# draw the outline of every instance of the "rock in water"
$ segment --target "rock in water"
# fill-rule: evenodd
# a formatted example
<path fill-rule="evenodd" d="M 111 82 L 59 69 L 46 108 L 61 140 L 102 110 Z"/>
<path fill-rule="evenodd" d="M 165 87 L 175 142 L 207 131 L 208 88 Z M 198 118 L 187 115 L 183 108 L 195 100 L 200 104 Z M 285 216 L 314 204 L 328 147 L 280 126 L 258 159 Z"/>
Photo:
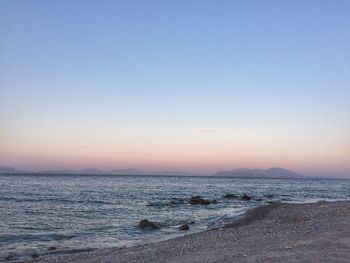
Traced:
<path fill-rule="evenodd" d="M 38 258 L 39 256 L 39 254 L 38 253 L 34 253 L 30 256 L 32 256 L 32 258 Z"/>
<path fill-rule="evenodd" d="M 154 223 L 146 219 L 142 219 L 139 223 L 139 225 L 141 228 L 148 229 L 159 229 L 159 227 Z"/>
<path fill-rule="evenodd" d="M 188 224 L 184 224 L 180 226 L 179 229 L 182 230 L 189 230 L 189 228 Z"/>
<path fill-rule="evenodd" d="M 246 201 L 250 201 L 252 199 L 250 195 L 249 197 L 249 195 L 245 193 L 242 197 L 242 200 Z"/>
<path fill-rule="evenodd" d="M 191 205 L 209 205 L 210 203 L 210 201 L 204 199 L 199 196 L 195 196 L 191 197 L 190 201 L 189 201 Z"/>
<path fill-rule="evenodd" d="M 237 196 L 233 194 L 227 194 L 223 197 L 226 199 L 234 199 L 238 197 L 239 196 Z"/>

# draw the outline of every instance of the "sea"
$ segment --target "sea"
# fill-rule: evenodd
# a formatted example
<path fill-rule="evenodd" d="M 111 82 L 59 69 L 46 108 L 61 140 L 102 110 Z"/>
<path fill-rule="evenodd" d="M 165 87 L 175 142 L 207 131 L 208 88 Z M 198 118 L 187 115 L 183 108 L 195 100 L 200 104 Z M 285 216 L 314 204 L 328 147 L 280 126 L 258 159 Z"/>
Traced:
<path fill-rule="evenodd" d="M 350 200 L 350 180 L 300 179 L 269 179 L 168 176 L 64 175 L 25 174 L 21 175 L 0 175 L 0 261 L 24 260 L 51 254 L 72 253 L 110 247 L 125 247 L 148 243 L 206 230 L 229 222 L 242 215 L 251 208 L 272 203 L 305 203 L 323 201 Z M 203 205 L 191 205 L 188 201 L 191 196 L 200 196 L 206 199 L 217 200 L 217 204 Z M 147 219 L 158 224 L 160 230 L 144 230 L 137 225 L 141 219 Z M 234 194 L 240 196 L 245 193 L 252 196 L 252 200 L 228 199 L 222 197 L 227 194 Z M 185 223 L 189 224 L 190 231 L 179 230 L 179 226 Z"/>

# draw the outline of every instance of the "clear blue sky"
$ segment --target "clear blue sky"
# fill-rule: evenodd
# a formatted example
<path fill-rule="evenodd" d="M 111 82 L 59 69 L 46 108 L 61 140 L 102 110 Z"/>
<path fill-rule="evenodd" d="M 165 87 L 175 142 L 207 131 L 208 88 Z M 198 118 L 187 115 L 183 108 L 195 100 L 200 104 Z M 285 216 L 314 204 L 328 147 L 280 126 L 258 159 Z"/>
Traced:
<path fill-rule="evenodd" d="M 134 167 L 145 169 L 177 169 L 207 172 L 222 168 L 282 166 L 310 174 L 350 174 L 350 1 L 107 1 L 29 1 L 1 0 L 0 5 L 0 149 L 0 163 L 28 169 L 97 167 L 101 168 Z"/>

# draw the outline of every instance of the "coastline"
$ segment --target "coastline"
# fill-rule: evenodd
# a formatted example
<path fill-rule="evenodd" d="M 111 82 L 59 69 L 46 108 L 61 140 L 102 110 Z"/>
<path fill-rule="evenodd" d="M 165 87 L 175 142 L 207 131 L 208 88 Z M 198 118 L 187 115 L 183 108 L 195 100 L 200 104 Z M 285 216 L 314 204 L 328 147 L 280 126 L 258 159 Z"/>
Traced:
<path fill-rule="evenodd" d="M 71 254 L 62 254 L 46 256 L 28 261 L 19 262 L 92 262 L 196 262 L 335 262 L 349 262 L 350 254 L 350 201 L 308 203 L 302 204 L 275 204 L 258 207 L 249 210 L 243 215 L 237 218 L 231 223 L 202 232 L 190 234 L 158 242 L 124 248 L 109 248 Z"/>

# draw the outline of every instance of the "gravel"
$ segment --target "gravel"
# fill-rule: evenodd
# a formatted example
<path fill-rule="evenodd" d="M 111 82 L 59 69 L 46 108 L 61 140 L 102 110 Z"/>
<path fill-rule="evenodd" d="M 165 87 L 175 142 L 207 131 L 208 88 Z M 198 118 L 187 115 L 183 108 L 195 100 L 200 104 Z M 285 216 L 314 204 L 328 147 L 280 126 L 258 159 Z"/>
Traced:
<path fill-rule="evenodd" d="M 163 262 L 288 262 L 350 262 L 350 202 L 344 201 L 342 202 L 322 202 L 310 204 L 275 204 L 256 208 L 249 211 L 242 217 L 227 225 L 200 233 L 188 235 L 161 242 L 127 248 L 121 248 L 103 249 L 67 255 L 49 256 L 31 260 L 31 262 L 80 262 L 88 263 L 97 262 L 114 262 L 119 263 L 142 262 L 146 263 Z"/>

